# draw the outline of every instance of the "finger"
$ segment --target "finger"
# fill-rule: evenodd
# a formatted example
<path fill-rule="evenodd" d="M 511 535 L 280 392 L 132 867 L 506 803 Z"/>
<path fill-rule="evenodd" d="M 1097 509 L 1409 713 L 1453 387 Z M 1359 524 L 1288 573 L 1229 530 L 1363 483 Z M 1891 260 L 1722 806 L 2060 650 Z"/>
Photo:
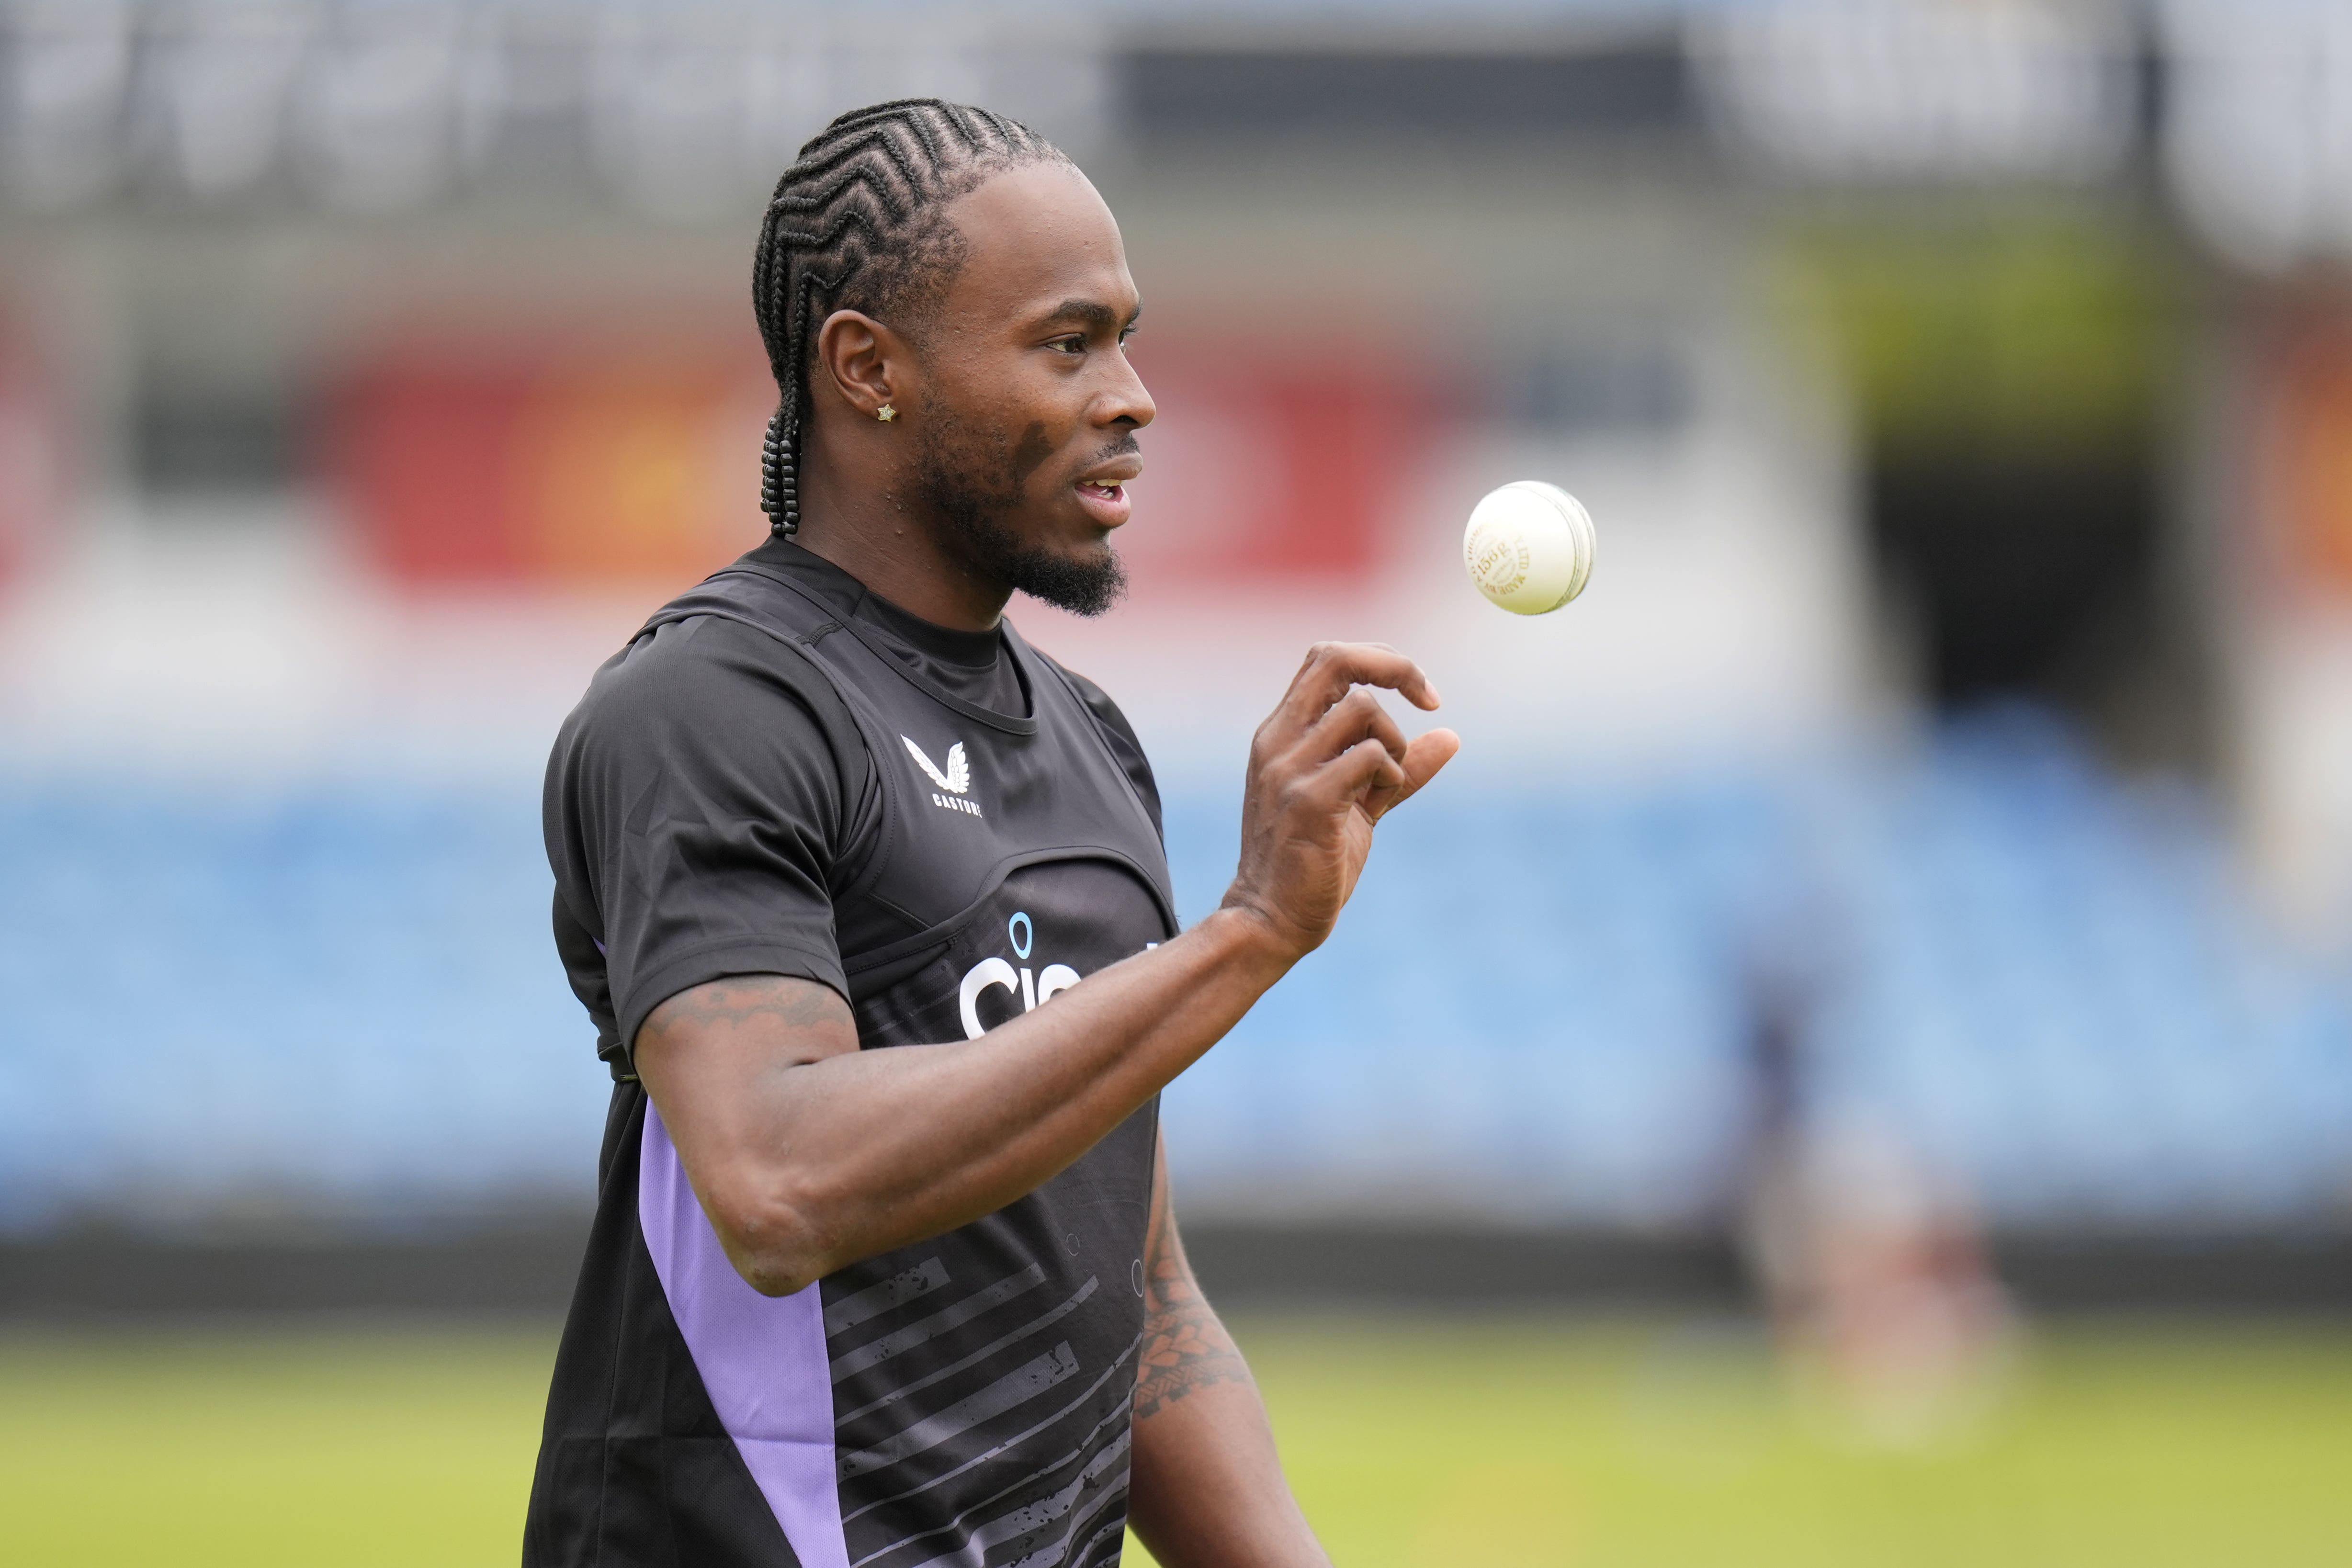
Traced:
<path fill-rule="evenodd" d="M 1292 727 L 1303 730 L 1358 685 L 1393 689 L 1415 706 L 1428 711 L 1438 706 L 1437 694 L 1417 664 L 1393 649 L 1381 644 L 1323 643 L 1312 648 L 1275 713 Z"/>
<path fill-rule="evenodd" d="M 1412 662 L 1379 644 L 1349 644 L 1346 642 L 1317 642 L 1277 703 L 1258 729 L 1258 738 L 1268 752 L 1285 752 L 1360 684 L 1356 674 L 1390 678 L 1390 685 L 1404 677 L 1404 670 L 1389 667 L 1395 662 L 1408 669 Z M 1364 679 L 1363 685 L 1379 687 L 1381 679 Z"/>
<path fill-rule="evenodd" d="M 1376 821 L 1387 811 L 1419 791 L 1460 751 L 1459 737 L 1450 729 L 1436 729 L 1412 739 L 1402 762 L 1402 779 L 1394 789 L 1365 801 L 1367 810 Z"/>
<path fill-rule="evenodd" d="M 1335 804 L 1360 804 L 1370 793 L 1400 789 L 1407 778 L 1402 764 L 1378 740 L 1367 739 L 1347 749 L 1316 774 L 1317 787 L 1329 791 Z"/>
<path fill-rule="evenodd" d="M 1298 749 L 1309 764 L 1318 764 L 1331 759 L 1349 747 L 1367 738 L 1378 739 L 1401 764 L 1408 753 L 1404 734 L 1369 687 L 1355 687 L 1329 709 L 1307 732 Z"/>
<path fill-rule="evenodd" d="M 1438 728 L 1413 738 L 1402 763 L 1407 778 L 1405 794 L 1409 796 L 1423 788 L 1459 753 L 1461 742 L 1457 733 L 1448 728 Z"/>

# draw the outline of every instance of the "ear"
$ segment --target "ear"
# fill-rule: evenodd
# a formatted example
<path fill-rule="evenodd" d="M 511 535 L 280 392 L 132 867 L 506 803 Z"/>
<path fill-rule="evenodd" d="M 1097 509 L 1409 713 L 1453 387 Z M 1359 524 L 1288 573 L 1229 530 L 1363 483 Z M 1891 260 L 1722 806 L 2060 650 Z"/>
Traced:
<path fill-rule="evenodd" d="M 826 382 L 863 418 L 873 419 L 885 404 L 906 405 L 911 390 L 913 356 L 906 340 L 884 325 L 857 310 L 843 309 L 830 313 L 820 329 L 816 342 L 816 375 L 813 392 Z"/>

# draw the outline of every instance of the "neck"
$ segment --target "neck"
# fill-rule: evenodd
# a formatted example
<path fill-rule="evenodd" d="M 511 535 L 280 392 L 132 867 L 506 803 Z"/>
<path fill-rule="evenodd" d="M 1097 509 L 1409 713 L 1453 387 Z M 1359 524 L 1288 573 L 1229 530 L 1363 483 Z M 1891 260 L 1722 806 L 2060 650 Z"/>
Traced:
<path fill-rule="evenodd" d="M 808 462 L 801 476 L 801 524 L 795 541 L 854 577 L 870 591 L 923 620 L 955 630 L 985 632 L 996 629 L 1011 594 L 1009 586 L 977 574 L 944 544 L 946 523 L 916 495 L 905 473 L 878 476 L 867 482 L 834 483 L 834 465 Z"/>

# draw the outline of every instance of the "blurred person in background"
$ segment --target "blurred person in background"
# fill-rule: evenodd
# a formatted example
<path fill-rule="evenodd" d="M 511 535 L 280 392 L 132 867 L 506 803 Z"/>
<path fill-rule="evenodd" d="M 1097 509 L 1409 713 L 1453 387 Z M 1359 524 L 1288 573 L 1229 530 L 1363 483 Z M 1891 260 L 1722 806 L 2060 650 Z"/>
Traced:
<path fill-rule="evenodd" d="M 1808 1047 L 1809 1014 L 1827 983 L 1826 921 L 1803 925 L 1816 950 L 1800 958 L 1787 941 L 1752 979 L 1749 1048 L 1750 1122 L 1739 1179 L 1736 1228 L 1788 1370 L 1814 1409 L 1839 1433 L 1874 1447 L 1909 1448 L 1946 1436 L 1988 1406 L 2013 1333 L 2013 1317 L 1966 1189 L 1882 1115 L 1826 1107 Z"/>
<path fill-rule="evenodd" d="M 1102 691 L 1027 646 L 1002 613 L 1015 590 L 1086 614 L 1106 611 L 1122 586 L 1112 548 L 1153 405 L 1123 351 L 1140 307 L 1112 214 L 1074 164 L 1025 127 L 989 112 L 921 99 L 847 113 L 809 143 L 776 188 L 756 256 L 754 305 L 782 400 L 767 437 L 765 501 L 774 537 L 662 611 L 600 671 L 557 739 L 544 797 L 558 946 L 617 1082 L 602 1157 L 599 1213 L 560 1350 L 527 1528 L 525 1561 L 806 1564 L 1115 1561 L 1128 1519 L 1167 1564 L 1327 1563 L 1283 1478 L 1261 1400 L 1240 1356 L 1194 1282 L 1171 1219 L 1157 1095 L 1328 931 L 1360 871 L 1376 820 L 1430 779 L 1457 745 L 1446 730 L 1408 743 L 1370 688 L 1437 706 L 1419 669 L 1386 648 L 1328 644 L 1314 651 L 1252 747 L 1239 872 L 1218 911 L 1181 934 L 1172 912 L 1152 776 L 1129 725 Z"/>

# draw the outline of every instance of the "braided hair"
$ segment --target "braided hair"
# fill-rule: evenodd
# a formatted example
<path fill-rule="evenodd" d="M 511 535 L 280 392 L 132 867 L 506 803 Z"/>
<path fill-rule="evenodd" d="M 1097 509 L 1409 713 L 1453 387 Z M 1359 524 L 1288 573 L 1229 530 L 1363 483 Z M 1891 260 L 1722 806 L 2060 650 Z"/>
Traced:
<path fill-rule="evenodd" d="M 880 103 L 841 115 L 805 145 L 774 188 L 759 239 L 752 277 L 753 308 L 780 397 L 763 443 L 761 505 L 775 533 L 789 538 L 799 528 L 798 465 L 814 328 L 835 309 L 854 308 L 877 316 L 904 312 L 903 327 L 913 330 L 963 257 L 963 241 L 945 216 L 947 206 L 996 172 L 1034 162 L 1067 160 L 1052 143 L 1015 120 L 979 109 L 929 98 Z"/>

